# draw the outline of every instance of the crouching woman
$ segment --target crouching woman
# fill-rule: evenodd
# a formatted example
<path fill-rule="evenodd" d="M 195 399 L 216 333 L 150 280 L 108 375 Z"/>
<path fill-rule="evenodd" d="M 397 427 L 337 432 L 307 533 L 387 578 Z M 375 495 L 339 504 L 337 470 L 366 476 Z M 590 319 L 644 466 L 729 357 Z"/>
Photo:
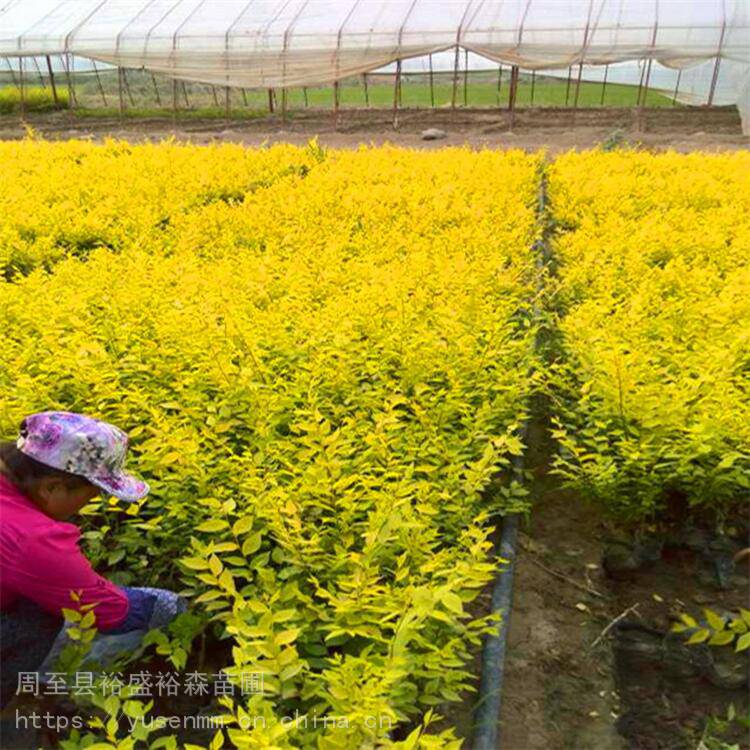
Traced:
<path fill-rule="evenodd" d="M 43 412 L 24 419 L 16 442 L 0 443 L 0 656 L 2 683 L 1 706 L 5 706 L 17 691 L 19 673 L 37 672 L 42 683 L 68 639 L 62 609 L 92 604 L 98 634 L 92 642 L 90 656 L 102 664 L 124 650 L 132 650 L 149 629 L 163 627 L 187 607 L 185 601 L 176 594 L 163 589 L 120 587 L 96 573 L 78 546 L 80 529 L 67 521 L 102 491 L 129 503 L 141 499 L 149 492 L 148 484 L 123 471 L 128 439 L 124 432 L 111 424 L 71 412 Z M 71 597 L 71 591 L 79 595 L 78 605 Z"/>

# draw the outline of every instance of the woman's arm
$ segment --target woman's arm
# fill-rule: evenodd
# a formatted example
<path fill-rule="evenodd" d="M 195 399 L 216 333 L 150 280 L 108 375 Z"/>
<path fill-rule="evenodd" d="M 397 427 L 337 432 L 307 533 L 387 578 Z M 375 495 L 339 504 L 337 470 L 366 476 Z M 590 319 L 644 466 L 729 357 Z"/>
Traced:
<path fill-rule="evenodd" d="M 61 524 L 44 535 L 29 535 L 21 544 L 19 558 L 8 572 L 7 582 L 12 583 L 18 594 L 37 603 L 42 608 L 53 613 L 60 614 L 63 608 L 78 610 L 81 605 L 94 604 L 95 626 L 99 631 L 108 632 L 120 626 L 126 619 L 130 605 L 127 594 L 118 586 L 96 573 L 78 546 L 80 531 L 72 524 Z M 80 599 L 77 603 L 71 597 L 71 592 L 79 593 Z"/>

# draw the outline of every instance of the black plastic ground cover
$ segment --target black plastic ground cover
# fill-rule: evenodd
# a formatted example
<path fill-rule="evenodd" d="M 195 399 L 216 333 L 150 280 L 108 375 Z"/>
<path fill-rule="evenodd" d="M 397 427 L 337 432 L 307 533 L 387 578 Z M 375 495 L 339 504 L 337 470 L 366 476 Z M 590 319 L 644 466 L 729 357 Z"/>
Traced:
<path fill-rule="evenodd" d="M 491 603 L 491 612 L 500 615 L 495 631 L 486 637 L 482 652 L 482 663 L 479 693 L 474 719 L 473 741 L 471 746 L 473 750 L 498 750 L 501 746 L 500 722 L 507 636 L 512 605 L 513 583 L 520 518 L 519 514 L 510 514 L 503 518 L 501 532 L 495 548 L 496 555 L 503 561 L 493 584 Z M 542 236 L 534 245 L 537 268 L 540 272 L 549 262 L 546 186 L 546 174 L 542 166 L 537 211 L 538 220 L 542 228 Z M 532 308 L 531 318 L 537 326 L 535 348 L 539 350 L 539 333 L 543 314 L 537 302 Z M 513 457 L 513 471 L 518 481 L 523 481 L 525 462 L 525 454 Z M 518 435 L 525 446 L 531 421 L 527 420 L 518 431 Z"/>

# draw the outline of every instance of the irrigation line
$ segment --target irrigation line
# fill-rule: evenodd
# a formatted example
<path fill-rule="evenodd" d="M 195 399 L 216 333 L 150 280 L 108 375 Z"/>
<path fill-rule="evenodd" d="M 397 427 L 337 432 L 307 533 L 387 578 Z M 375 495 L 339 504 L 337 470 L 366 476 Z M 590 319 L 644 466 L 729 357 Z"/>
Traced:
<path fill-rule="evenodd" d="M 497 750 L 501 745 L 500 721 L 506 650 L 512 604 L 513 580 L 518 546 L 519 514 L 515 513 L 504 517 L 501 532 L 494 552 L 507 563 L 495 578 L 492 591 L 491 613 L 501 615 L 495 632 L 488 635 L 483 645 L 481 676 L 477 705 L 474 716 L 472 749 L 477 750 Z M 537 212 L 537 220 L 543 227 L 542 237 L 532 246 L 536 256 L 536 267 L 539 274 L 537 281 L 537 293 L 542 292 L 541 273 L 549 261 L 548 235 L 546 219 L 547 203 L 546 177 L 543 169 L 541 170 Z M 531 313 L 531 318 L 537 325 L 534 347 L 535 351 L 539 351 L 542 313 L 539 303 L 535 301 Z M 523 481 L 525 453 L 512 459 L 513 473 L 518 480 Z M 531 422 L 531 415 L 517 432 L 524 445 L 527 441 Z M 535 372 L 533 364 L 529 369 L 529 377 Z"/>

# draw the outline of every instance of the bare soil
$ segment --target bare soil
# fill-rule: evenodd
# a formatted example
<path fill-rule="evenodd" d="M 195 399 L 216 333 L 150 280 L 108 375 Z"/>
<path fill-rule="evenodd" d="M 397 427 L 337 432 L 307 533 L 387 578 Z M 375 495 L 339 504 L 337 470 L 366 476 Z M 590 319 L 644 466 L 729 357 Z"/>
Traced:
<path fill-rule="evenodd" d="M 527 533 L 521 536 L 516 566 L 501 720 L 502 750 L 624 750 L 695 750 L 710 716 L 723 716 L 732 702 L 740 715 L 748 710 L 748 688 L 730 689 L 713 685 L 704 672 L 682 661 L 668 661 L 663 657 L 661 636 L 621 631 L 612 622 L 624 615 L 621 621 L 666 635 L 680 612 L 700 618 L 705 606 L 722 613 L 747 605 L 750 588 L 747 566 L 735 568 L 728 589 L 721 589 L 705 559 L 684 546 L 665 547 L 659 560 L 614 580 L 602 564 L 608 540 L 622 533 L 596 509 L 565 490 L 548 473 L 549 446 L 544 436 L 538 434 L 530 456 L 535 475 L 535 503 Z M 734 669 L 747 670 L 746 660 L 733 657 L 730 649 L 713 649 L 717 661 L 728 657 Z M 748 747 L 746 730 L 731 739 L 744 749 Z M 745 528 L 748 519 L 738 519 L 738 527 Z"/>
<path fill-rule="evenodd" d="M 292 112 L 285 120 L 279 115 L 246 119 L 186 119 L 183 112 L 176 120 L 169 117 L 144 119 L 90 116 L 77 116 L 71 112 L 29 115 L 24 123 L 16 116 L 0 116 L 0 140 L 24 138 L 27 124 L 46 139 L 86 138 L 98 141 L 113 138 L 135 141 L 157 141 L 171 137 L 194 143 L 235 142 L 251 146 L 280 142 L 303 144 L 316 135 L 323 146 L 354 149 L 361 144 L 393 144 L 407 147 L 432 149 L 446 146 L 467 145 L 477 148 L 521 148 L 527 150 L 547 149 L 551 154 L 571 149 L 591 148 L 616 136 L 655 150 L 673 149 L 679 151 L 705 150 L 712 151 L 744 149 L 750 145 L 750 137 L 742 135 L 739 116 L 735 107 L 679 107 L 674 109 L 655 108 L 641 110 L 630 108 L 583 109 L 538 108 L 520 109 L 511 114 L 504 110 L 476 109 L 400 110 L 397 115 L 387 110 L 341 110 L 337 116 L 331 111 L 309 109 Z M 447 136 L 439 140 L 423 141 L 420 134 L 429 127 L 444 130 Z"/>

